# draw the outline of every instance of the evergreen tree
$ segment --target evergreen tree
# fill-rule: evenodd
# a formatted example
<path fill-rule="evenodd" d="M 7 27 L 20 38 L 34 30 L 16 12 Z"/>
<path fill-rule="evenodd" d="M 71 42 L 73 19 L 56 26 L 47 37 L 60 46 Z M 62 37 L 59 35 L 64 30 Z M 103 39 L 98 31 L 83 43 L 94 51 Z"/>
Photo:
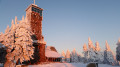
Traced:
<path fill-rule="evenodd" d="M 85 43 L 83 47 L 83 52 L 84 58 L 82 59 L 85 64 L 88 60 L 88 52 L 87 45 Z"/>
<path fill-rule="evenodd" d="M 33 56 L 34 51 L 33 42 L 32 44 L 33 40 L 32 41 L 31 36 L 33 33 L 31 31 L 30 24 L 24 20 L 22 19 L 19 23 L 18 25 L 17 21 L 18 23 L 17 18 L 16 16 L 15 19 L 15 25 L 13 20 L 12 19 L 11 28 L 7 27 L 6 32 L 5 30 L 4 38 L 5 38 L 3 43 L 7 48 L 7 53 L 6 58 L 7 60 L 4 66 L 7 67 L 15 67 L 16 63 L 18 62 L 22 63 L 23 61 L 27 61 L 31 59 L 29 58 L 33 59 L 32 54 Z"/>
<path fill-rule="evenodd" d="M 71 62 L 79 62 L 78 54 L 77 53 L 75 49 L 74 47 L 74 49 L 71 53 Z"/>
<path fill-rule="evenodd" d="M 10 30 L 7 26 L 7 29 L 5 31 L 3 44 L 7 47 L 7 50 L 6 61 L 4 65 L 4 67 L 15 67 L 16 63 L 15 59 L 14 61 L 14 56 L 12 52 L 13 52 L 15 47 L 14 48 L 15 44 L 15 35 L 14 37 L 15 33 L 15 27 L 13 19 L 11 23 L 12 24 Z"/>
<path fill-rule="evenodd" d="M 70 57 L 71 59 L 70 55 L 70 52 L 71 51 L 67 50 L 65 58 L 66 62 L 70 62 Z"/>
<path fill-rule="evenodd" d="M 88 61 L 90 62 L 94 62 L 96 58 L 95 49 L 95 48 L 90 38 L 88 38 L 88 44 L 89 48 L 88 53 Z"/>
<path fill-rule="evenodd" d="M 98 41 L 94 44 L 97 45 L 95 47 L 95 51 L 100 51 L 100 49 Z"/>
<path fill-rule="evenodd" d="M 114 60 L 114 57 L 109 45 L 107 41 L 106 42 L 106 48 L 104 52 L 104 63 L 111 64 L 113 64 Z"/>
<path fill-rule="evenodd" d="M 88 44 L 90 51 L 91 49 L 95 50 L 95 48 L 89 36 L 88 40 Z"/>
<path fill-rule="evenodd" d="M 4 35 L 1 31 L 0 36 L 0 43 L 2 43 L 4 39 Z"/>
<path fill-rule="evenodd" d="M 34 52 L 34 47 L 32 45 L 34 44 L 32 43 L 33 41 L 31 38 L 32 33 L 30 28 L 30 24 L 28 22 L 24 21 L 24 20 L 23 18 L 21 24 L 20 22 L 16 29 L 15 38 L 16 36 L 15 41 L 15 48 L 16 46 L 15 50 L 18 51 L 18 54 L 15 54 L 18 56 L 15 56 L 15 60 L 21 59 L 20 60 L 21 64 L 23 61 L 27 61 L 31 59 L 29 58 L 34 58 L 32 56 Z"/>
<path fill-rule="evenodd" d="M 65 54 L 63 50 L 62 53 L 62 62 L 65 62 Z"/>
<path fill-rule="evenodd" d="M 99 43 L 97 42 L 94 44 L 96 45 L 95 48 L 95 52 L 96 56 L 95 61 L 99 63 L 103 63 L 104 57 L 103 51 L 102 53 L 99 46 Z"/>
<path fill-rule="evenodd" d="M 82 58 L 80 53 L 79 55 L 77 52 L 78 60 L 78 62 L 82 62 Z"/>
<path fill-rule="evenodd" d="M 117 43 L 116 52 L 116 56 L 117 62 L 118 60 L 120 64 L 120 38 Z"/>

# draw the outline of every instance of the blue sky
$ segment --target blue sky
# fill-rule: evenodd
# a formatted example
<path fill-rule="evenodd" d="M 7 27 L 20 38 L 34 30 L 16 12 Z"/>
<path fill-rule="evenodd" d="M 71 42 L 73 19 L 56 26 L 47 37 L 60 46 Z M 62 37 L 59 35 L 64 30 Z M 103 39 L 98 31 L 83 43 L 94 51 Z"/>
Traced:
<path fill-rule="evenodd" d="M 82 48 L 84 43 L 88 44 L 88 37 L 90 37 L 93 42 L 94 45 L 96 41 L 98 41 L 100 46 L 104 51 L 105 47 L 105 40 L 107 40 L 112 50 L 115 52 L 116 44 L 120 35 L 120 0 L 36 0 L 36 4 L 40 7 L 44 9 L 43 14 L 43 34 L 47 43 L 47 45 L 54 46 L 55 46 L 59 53 L 60 52 L 63 50 L 66 51 L 68 48 L 71 52 L 74 48 L 80 53 L 82 52 Z M 11 25 L 11 21 L 15 18 L 16 15 L 18 18 L 20 21 L 23 15 L 25 16 L 26 14 L 25 10 L 30 4 L 34 2 L 34 0 L 0 0 L 0 32 L 4 32 L 5 28 L 6 30 L 7 25 Z"/>

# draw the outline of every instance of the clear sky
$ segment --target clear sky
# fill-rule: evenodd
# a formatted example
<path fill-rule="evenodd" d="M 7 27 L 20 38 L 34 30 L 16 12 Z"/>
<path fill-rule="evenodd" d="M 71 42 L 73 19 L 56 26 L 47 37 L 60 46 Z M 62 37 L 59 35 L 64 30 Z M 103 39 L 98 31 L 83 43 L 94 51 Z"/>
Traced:
<path fill-rule="evenodd" d="M 94 45 L 96 41 L 98 41 L 100 46 L 104 51 L 105 47 L 105 40 L 107 40 L 111 48 L 115 53 L 116 49 L 116 44 L 120 35 L 120 0 L 36 0 L 36 4 L 40 7 L 44 9 L 43 14 L 43 34 L 47 43 L 47 45 L 54 46 L 55 46 L 59 53 L 60 52 L 64 49 L 65 53 L 68 48 L 71 52 L 75 47 L 80 54 L 82 51 L 82 50 L 84 43 L 88 44 L 88 37 L 90 37 L 93 42 Z M 20 21 L 23 15 L 25 16 L 26 14 L 25 10 L 30 4 L 34 2 L 34 0 L 0 0 L 0 32 L 4 32 L 5 28 L 6 30 L 7 25 L 11 25 L 11 21 L 15 18 L 16 15 L 18 18 Z"/>

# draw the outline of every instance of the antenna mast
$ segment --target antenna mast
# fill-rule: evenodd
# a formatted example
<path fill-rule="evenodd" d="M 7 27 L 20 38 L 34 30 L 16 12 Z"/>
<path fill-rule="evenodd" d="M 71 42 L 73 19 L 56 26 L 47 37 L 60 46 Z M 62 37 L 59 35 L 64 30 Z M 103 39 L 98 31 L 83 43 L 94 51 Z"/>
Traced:
<path fill-rule="evenodd" d="M 34 0 L 34 4 L 35 4 L 35 0 Z"/>

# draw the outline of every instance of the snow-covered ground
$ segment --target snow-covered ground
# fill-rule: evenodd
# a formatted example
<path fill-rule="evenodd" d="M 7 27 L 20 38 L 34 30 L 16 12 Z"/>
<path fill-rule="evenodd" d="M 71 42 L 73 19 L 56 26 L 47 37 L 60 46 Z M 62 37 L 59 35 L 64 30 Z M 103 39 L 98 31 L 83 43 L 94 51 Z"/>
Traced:
<path fill-rule="evenodd" d="M 51 63 L 49 64 L 37 65 L 30 65 L 27 67 L 86 67 L 87 64 L 79 63 Z M 98 67 L 120 67 L 120 66 L 113 66 L 105 64 L 99 64 Z"/>
<path fill-rule="evenodd" d="M 87 65 L 88 64 L 78 63 L 48 63 L 50 64 L 45 64 L 33 65 L 25 66 L 28 67 L 86 67 Z M 98 64 L 98 67 L 120 67 L 120 66 L 115 66 L 104 64 Z M 3 67 L 3 64 L 0 64 L 0 67 Z M 21 67 L 19 65 L 16 67 Z"/>

